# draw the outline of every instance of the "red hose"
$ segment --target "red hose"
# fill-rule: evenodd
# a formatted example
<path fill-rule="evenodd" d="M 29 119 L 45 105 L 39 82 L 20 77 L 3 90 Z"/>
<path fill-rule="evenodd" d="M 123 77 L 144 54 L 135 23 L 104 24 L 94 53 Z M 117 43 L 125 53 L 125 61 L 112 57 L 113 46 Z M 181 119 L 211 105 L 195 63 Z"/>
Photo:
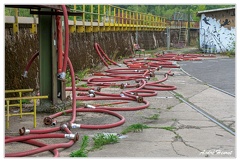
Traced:
<path fill-rule="evenodd" d="M 69 50 L 69 28 L 68 19 L 68 15 L 67 10 L 65 5 L 62 5 L 62 7 L 64 18 L 65 35 L 65 41 L 64 48 L 65 46 L 64 52 L 64 56 L 63 67 L 62 71 L 66 73 L 68 58 L 69 60 L 68 56 Z"/>
<path fill-rule="evenodd" d="M 71 139 L 70 141 L 66 143 L 52 144 L 46 145 L 39 148 L 27 151 L 15 153 L 9 153 L 5 154 L 5 157 L 17 157 L 28 156 L 39 153 L 46 151 L 53 150 L 59 148 L 67 148 L 71 147 L 74 143 L 73 139 L 72 141 Z"/>
<path fill-rule="evenodd" d="M 119 66 L 117 63 L 110 59 L 102 49 L 98 43 L 96 43 L 95 42 L 94 47 L 97 53 L 106 67 L 109 69 L 110 68 L 108 64 L 105 60 L 105 59 L 114 65 L 118 65 Z"/>
<path fill-rule="evenodd" d="M 34 140 L 30 139 L 25 141 L 21 141 L 22 143 L 26 143 L 31 145 L 41 147 L 46 146 L 48 145 L 41 142 Z M 55 157 L 59 157 L 59 153 L 57 149 L 52 149 L 54 150 L 49 150 L 54 156 Z M 7 157 L 16 157 L 15 154 L 17 153 L 13 153 L 9 154 L 7 155 L 9 156 L 4 155 Z M 28 152 L 22 152 L 21 155 L 21 157 L 28 156 Z M 7 136 L 6 135 L 5 139 L 7 138 L 11 138 L 13 137 Z M 11 156 L 9 155 L 13 154 L 15 155 Z"/>
<path fill-rule="evenodd" d="M 57 15 L 56 18 L 57 35 L 57 41 L 58 57 L 58 73 L 61 73 L 62 72 L 63 64 L 63 60 L 62 45 L 62 29 L 61 16 Z"/>
<path fill-rule="evenodd" d="M 27 67 L 26 65 L 25 70 L 23 76 L 24 77 L 26 78 L 27 76 L 27 74 L 31 65 L 35 59 L 39 54 L 39 51 L 35 53 L 28 62 Z"/>

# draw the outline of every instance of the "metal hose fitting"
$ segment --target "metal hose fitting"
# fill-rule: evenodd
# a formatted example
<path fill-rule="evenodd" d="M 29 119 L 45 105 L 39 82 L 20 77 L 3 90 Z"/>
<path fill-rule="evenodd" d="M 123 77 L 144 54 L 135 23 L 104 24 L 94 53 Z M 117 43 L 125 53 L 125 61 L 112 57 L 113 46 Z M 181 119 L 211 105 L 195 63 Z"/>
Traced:
<path fill-rule="evenodd" d="M 52 123 L 52 118 L 48 117 L 45 117 L 44 120 L 44 124 L 47 125 L 51 125 Z"/>
<path fill-rule="evenodd" d="M 24 135 L 30 134 L 30 130 L 25 128 L 26 127 L 21 127 L 23 128 L 19 129 L 19 133 L 21 136 Z"/>
<path fill-rule="evenodd" d="M 87 105 L 86 103 L 85 108 L 95 109 L 96 107 L 92 105 L 88 104 Z"/>

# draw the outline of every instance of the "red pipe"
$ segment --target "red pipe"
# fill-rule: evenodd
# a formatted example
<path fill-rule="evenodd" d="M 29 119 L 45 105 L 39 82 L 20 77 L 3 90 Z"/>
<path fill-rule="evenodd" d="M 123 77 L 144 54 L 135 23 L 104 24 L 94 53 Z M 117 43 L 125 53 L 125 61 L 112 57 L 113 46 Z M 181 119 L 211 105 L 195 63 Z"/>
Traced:
<path fill-rule="evenodd" d="M 64 18 L 65 35 L 65 41 L 64 48 L 65 46 L 64 52 L 64 56 L 63 67 L 62 71 L 65 73 L 66 73 L 68 58 L 69 60 L 68 56 L 69 50 L 69 28 L 68 19 L 68 15 L 67 10 L 65 5 L 62 5 L 62 7 Z"/>
<path fill-rule="evenodd" d="M 62 45 L 62 29 L 61 16 L 57 15 L 56 18 L 57 35 L 57 41 L 58 57 L 58 73 L 61 73 L 62 72 L 63 64 L 63 60 Z"/>

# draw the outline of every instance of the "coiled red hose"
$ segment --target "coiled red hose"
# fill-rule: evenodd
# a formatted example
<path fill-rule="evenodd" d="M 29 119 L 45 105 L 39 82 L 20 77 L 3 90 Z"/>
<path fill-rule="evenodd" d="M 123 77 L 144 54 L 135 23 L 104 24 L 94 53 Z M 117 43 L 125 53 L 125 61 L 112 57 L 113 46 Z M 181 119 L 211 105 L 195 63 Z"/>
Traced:
<path fill-rule="evenodd" d="M 104 64 L 107 68 L 110 68 L 108 64 L 105 60 L 105 59 L 114 65 L 120 66 L 117 64 L 117 63 L 110 59 L 102 49 L 98 43 L 96 43 L 95 42 L 94 47 L 97 53 L 103 62 Z"/>

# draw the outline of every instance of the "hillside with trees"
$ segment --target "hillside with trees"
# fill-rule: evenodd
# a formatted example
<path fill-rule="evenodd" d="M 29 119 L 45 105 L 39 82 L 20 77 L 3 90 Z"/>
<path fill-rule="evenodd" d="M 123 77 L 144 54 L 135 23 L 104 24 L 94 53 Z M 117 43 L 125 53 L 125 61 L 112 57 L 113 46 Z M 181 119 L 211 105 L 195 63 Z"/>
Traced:
<path fill-rule="evenodd" d="M 190 10 L 191 16 L 193 21 L 197 21 L 200 19 L 196 15 L 198 11 L 209 10 L 215 9 L 222 8 L 234 7 L 236 5 L 118 5 L 119 7 L 140 12 L 146 13 L 150 13 L 154 15 L 158 15 L 164 17 L 166 17 L 166 19 L 171 20 L 173 19 L 174 14 L 179 13 L 186 14 L 188 13 L 188 9 L 190 6 Z"/>
<path fill-rule="evenodd" d="M 191 21 L 199 21 L 199 17 L 195 16 L 198 11 L 209 10 L 214 9 L 232 7 L 236 5 L 112 5 L 114 6 L 118 6 L 118 7 L 134 11 L 151 14 L 154 15 L 158 15 L 164 17 L 168 20 L 173 20 L 176 16 L 185 15 L 188 13 L 188 9 L 189 9 L 191 17 Z M 29 9 L 20 9 L 19 12 L 19 16 L 33 16 L 29 14 Z M 11 16 L 15 15 L 14 13 L 14 9 L 9 8 L 5 8 L 5 16 Z M 85 5 L 86 18 L 87 20 L 90 16 L 89 12 L 91 12 L 91 6 L 86 4 Z M 94 4 L 96 5 L 93 5 L 93 12 L 96 13 L 98 12 L 98 5 Z M 76 8 L 78 11 L 82 11 L 83 9 L 82 5 L 77 5 Z M 74 8 L 74 5 L 68 5 L 69 8 L 72 9 Z M 101 13 L 103 13 L 103 7 L 100 7 Z M 98 15 L 94 15 L 95 18 Z M 71 16 L 70 19 L 74 19 Z M 102 4 L 99 6 L 103 6 Z"/>

